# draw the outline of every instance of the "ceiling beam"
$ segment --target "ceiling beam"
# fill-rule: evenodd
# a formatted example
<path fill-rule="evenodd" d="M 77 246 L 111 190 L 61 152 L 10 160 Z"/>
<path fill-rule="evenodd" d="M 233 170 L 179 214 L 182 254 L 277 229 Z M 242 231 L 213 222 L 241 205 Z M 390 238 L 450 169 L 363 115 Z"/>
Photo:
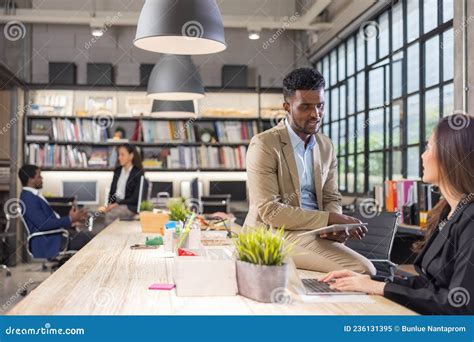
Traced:
<path fill-rule="evenodd" d="M 30 9 L 17 9 L 15 15 L 10 15 L 0 14 L 0 23 L 4 23 L 15 20 L 19 21 L 25 24 L 63 24 L 76 25 L 103 26 L 107 23 L 111 23 L 115 26 L 136 26 L 138 21 L 139 13 L 135 12 L 105 11 L 97 11 L 94 17 L 90 12 L 86 11 L 52 10 Z M 278 18 L 272 19 L 262 16 L 253 16 L 250 21 L 248 16 L 233 16 L 223 15 L 223 21 L 224 27 L 233 28 L 245 28 L 254 27 L 262 29 L 278 29 L 282 28 L 290 30 L 326 30 L 332 28 L 333 24 L 325 22 L 317 23 L 312 25 L 295 16 L 290 18 Z M 319 0 L 323 2 L 328 0 Z"/>
<path fill-rule="evenodd" d="M 305 12 L 301 20 L 303 22 L 309 25 L 324 11 L 331 2 L 333 0 L 315 0 L 314 4 Z"/>

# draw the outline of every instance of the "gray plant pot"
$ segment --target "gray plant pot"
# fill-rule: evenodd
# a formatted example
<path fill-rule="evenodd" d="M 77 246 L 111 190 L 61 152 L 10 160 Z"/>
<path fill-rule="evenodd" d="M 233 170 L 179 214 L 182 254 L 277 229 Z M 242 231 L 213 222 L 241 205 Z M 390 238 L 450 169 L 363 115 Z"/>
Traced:
<path fill-rule="evenodd" d="M 279 291 L 285 291 L 288 281 L 289 276 L 288 265 L 286 263 L 281 266 L 270 266 L 253 264 L 237 260 L 236 263 L 236 268 L 238 288 L 239 294 L 248 298 L 264 303 L 276 302 L 273 297 L 278 294 Z"/>

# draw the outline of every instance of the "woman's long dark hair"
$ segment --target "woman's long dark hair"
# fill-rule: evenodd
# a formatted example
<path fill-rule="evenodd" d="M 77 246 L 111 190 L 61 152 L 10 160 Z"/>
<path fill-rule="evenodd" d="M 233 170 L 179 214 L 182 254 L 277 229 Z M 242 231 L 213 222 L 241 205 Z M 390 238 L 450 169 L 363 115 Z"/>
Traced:
<path fill-rule="evenodd" d="M 138 151 L 135 146 L 127 143 L 123 143 L 125 144 L 122 144 L 117 147 L 117 151 L 121 148 L 122 148 L 126 149 L 128 153 L 133 153 L 133 158 L 132 162 L 133 166 L 141 170 L 143 169 L 142 161 L 140 153 Z M 118 160 L 117 158 L 117 162 L 118 164 Z"/>
<path fill-rule="evenodd" d="M 473 200 L 474 188 L 474 123 L 473 116 L 462 114 L 453 114 L 453 115 L 445 117 L 440 121 L 434 131 L 434 150 L 435 156 L 438 166 L 439 184 L 445 189 L 451 190 L 452 195 L 461 196 L 464 205 Z M 425 239 L 414 244 L 413 250 L 417 252 L 421 250 L 440 223 L 452 209 L 443 197 L 432 210 L 427 221 L 427 234 L 425 234 Z"/>

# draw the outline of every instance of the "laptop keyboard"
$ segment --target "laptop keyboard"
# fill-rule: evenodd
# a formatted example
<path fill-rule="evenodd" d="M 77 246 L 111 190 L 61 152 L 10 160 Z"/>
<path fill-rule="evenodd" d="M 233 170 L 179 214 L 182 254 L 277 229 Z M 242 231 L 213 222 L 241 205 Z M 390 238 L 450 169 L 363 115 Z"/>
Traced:
<path fill-rule="evenodd" d="M 331 289 L 327 283 L 319 281 L 316 279 L 302 279 L 302 282 L 308 294 L 309 293 L 330 293 L 339 292 L 338 290 L 332 289 Z"/>

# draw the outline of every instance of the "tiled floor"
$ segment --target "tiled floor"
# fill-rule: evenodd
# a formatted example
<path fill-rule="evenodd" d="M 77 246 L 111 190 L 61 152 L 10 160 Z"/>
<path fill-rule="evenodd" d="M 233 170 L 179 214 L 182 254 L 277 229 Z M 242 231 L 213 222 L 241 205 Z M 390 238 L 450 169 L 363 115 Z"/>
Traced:
<path fill-rule="evenodd" d="M 21 264 L 15 267 L 10 268 L 12 276 L 8 277 L 7 278 L 6 273 L 4 270 L 0 270 L 0 315 L 4 315 L 17 303 L 24 297 L 20 294 L 26 290 L 28 294 L 51 274 L 49 270 L 43 272 L 41 263 L 32 263 L 28 264 Z"/>

